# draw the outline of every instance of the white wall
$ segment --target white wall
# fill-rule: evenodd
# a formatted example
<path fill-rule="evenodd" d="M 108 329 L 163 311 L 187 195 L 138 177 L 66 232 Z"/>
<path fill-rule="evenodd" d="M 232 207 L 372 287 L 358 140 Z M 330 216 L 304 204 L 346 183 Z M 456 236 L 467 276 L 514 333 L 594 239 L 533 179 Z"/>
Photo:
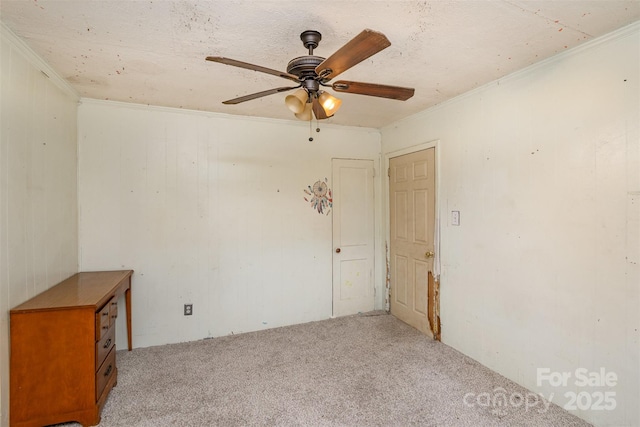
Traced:
<path fill-rule="evenodd" d="M 635 25 L 438 106 L 382 130 L 383 154 L 433 140 L 440 140 L 441 285 L 442 341 L 530 389 L 545 394 L 555 393 L 554 402 L 564 406 L 566 391 L 582 392 L 615 391 L 617 407 L 614 411 L 582 410 L 575 414 L 598 425 L 639 426 L 640 339 L 640 146 L 639 25 Z M 616 387 L 576 387 L 575 370 L 580 367 L 616 373 L 619 379 Z M 536 384 L 536 371 L 539 367 L 572 374 L 567 388 Z M 451 210 L 461 211 L 461 226 L 450 226 Z"/>
<path fill-rule="evenodd" d="M 133 339 L 135 348 L 256 330 L 329 318 L 332 312 L 332 216 L 317 214 L 303 198 L 303 189 L 320 179 L 331 178 L 331 158 L 372 158 L 378 166 L 380 155 L 380 134 L 378 130 L 321 125 L 321 133 L 313 132 L 314 142 L 309 142 L 309 123 L 241 118 L 225 115 L 89 100 L 83 100 L 79 108 L 80 270 L 133 268 Z M 378 273 L 378 307 L 382 309 L 382 274 Z M 194 303 L 194 316 L 183 316 L 184 303 Z M 120 315 L 118 346 L 123 348 L 125 335 Z M 377 262 L 377 271 L 383 271 L 383 262 Z"/>
<path fill-rule="evenodd" d="M 0 201 L 0 315 L 0 425 L 8 425 L 9 359 L 9 310 L 17 305 L 77 272 L 78 263 L 77 184 L 77 130 L 76 126 L 77 96 L 13 34 L 1 24 L 0 26 Z"/>

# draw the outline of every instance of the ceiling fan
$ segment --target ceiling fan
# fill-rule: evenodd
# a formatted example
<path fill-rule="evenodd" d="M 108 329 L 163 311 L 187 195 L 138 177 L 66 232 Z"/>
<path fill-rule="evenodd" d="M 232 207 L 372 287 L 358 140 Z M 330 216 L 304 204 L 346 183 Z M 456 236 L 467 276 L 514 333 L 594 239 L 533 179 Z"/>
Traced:
<path fill-rule="evenodd" d="M 294 113 L 296 117 L 302 120 L 311 120 L 311 112 L 319 120 L 329 118 L 338 110 L 342 101 L 326 92 L 320 87 L 332 87 L 335 91 L 400 100 L 407 100 L 414 95 L 415 89 L 393 86 L 342 80 L 329 84 L 329 81 L 348 69 L 386 48 L 391 44 L 384 34 L 370 29 L 366 29 L 327 58 L 313 55 L 313 51 L 318 45 L 322 37 L 318 31 L 309 30 L 301 33 L 300 38 L 309 55 L 294 58 L 289 62 L 285 72 L 276 70 L 224 57 L 207 56 L 206 60 L 274 75 L 296 82 L 298 86 L 275 88 L 224 101 L 223 104 L 235 104 L 286 91 L 299 89 L 286 97 L 285 103 Z"/>

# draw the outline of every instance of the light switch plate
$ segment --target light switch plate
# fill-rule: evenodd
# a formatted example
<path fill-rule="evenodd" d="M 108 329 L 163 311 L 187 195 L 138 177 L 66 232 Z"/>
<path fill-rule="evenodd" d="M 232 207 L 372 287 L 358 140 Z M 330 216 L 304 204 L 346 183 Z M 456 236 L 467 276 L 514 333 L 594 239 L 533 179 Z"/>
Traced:
<path fill-rule="evenodd" d="M 460 224 L 460 211 L 452 211 L 451 214 L 451 224 L 454 226 L 459 226 Z"/>

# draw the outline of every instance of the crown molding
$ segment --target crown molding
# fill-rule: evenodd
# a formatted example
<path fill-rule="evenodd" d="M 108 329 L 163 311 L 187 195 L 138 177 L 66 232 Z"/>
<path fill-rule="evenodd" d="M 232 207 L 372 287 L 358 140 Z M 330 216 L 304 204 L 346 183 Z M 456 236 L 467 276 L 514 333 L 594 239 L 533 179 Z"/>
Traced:
<path fill-rule="evenodd" d="M 19 37 L 10 29 L 5 24 L 0 22 L 0 37 L 8 42 L 14 49 L 22 54 L 33 66 L 41 71 L 52 83 L 70 96 L 78 100 L 80 99 L 78 92 L 50 66 Z"/>

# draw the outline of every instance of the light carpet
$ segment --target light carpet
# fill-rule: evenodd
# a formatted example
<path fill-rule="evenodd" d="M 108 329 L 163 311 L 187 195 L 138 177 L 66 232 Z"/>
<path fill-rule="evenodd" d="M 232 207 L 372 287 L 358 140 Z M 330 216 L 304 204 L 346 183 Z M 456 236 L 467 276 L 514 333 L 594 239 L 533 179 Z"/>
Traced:
<path fill-rule="evenodd" d="M 101 427 L 218 426 L 567 426 L 586 426 L 590 425 L 557 406 L 541 400 L 534 407 L 534 394 L 444 344 L 434 341 L 383 311 L 200 341 L 117 352 L 118 383 L 111 393 L 102 413 Z M 501 394 L 507 397 L 506 403 L 499 398 Z"/>

